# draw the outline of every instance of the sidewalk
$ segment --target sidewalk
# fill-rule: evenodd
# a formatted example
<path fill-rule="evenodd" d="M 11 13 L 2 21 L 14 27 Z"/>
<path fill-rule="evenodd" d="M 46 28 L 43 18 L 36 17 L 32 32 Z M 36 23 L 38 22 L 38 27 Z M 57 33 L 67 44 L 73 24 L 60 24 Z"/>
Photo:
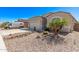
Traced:
<path fill-rule="evenodd" d="M 7 52 L 7 49 L 3 40 L 2 36 L 0 34 L 0 52 Z"/>

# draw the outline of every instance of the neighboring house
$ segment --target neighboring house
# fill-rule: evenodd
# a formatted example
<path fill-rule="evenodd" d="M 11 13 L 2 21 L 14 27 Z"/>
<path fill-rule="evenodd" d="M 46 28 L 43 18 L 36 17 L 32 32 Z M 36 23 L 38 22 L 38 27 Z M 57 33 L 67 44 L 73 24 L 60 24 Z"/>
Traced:
<path fill-rule="evenodd" d="M 10 29 L 15 28 L 23 28 L 24 27 L 24 23 L 22 22 L 13 22 L 9 24 L 9 28 L 12 28 Z"/>
<path fill-rule="evenodd" d="M 24 28 L 28 28 L 28 20 L 22 19 L 20 19 L 16 22 L 23 22 L 24 24 Z"/>
<path fill-rule="evenodd" d="M 30 30 L 39 31 L 43 31 L 46 27 L 46 21 L 47 21 L 44 17 L 40 16 L 36 16 L 38 17 L 33 17 L 29 19 L 28 18 L 29 28 Z"/>

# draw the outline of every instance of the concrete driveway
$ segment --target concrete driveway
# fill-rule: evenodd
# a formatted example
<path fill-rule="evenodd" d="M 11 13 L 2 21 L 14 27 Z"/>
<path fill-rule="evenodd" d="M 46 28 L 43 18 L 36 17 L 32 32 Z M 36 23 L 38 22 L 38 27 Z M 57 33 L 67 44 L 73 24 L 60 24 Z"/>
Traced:
<path fill-rule="evenodd" d="M 2 37 L 3 35 L 7 35 L 16 33 L 23 32 L 28 32 L 28 31 L 17 29 L 13 29 L 9 30 L 0 30 L 0 52 L 7 52 L 7 49 L 4 42 Z"/>

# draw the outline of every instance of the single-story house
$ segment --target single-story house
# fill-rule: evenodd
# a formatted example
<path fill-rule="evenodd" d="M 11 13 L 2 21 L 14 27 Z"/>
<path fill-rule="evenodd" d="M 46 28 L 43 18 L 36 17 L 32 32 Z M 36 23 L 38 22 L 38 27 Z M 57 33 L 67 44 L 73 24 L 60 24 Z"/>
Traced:
<path fill-rule="evenodd" d="M 68 20 L 68 25 L 67 26 L 63 26 L 62 30 L 60 31 L 66 32 L 70 32 L 74 30 L 74 26 L 76 22 L 77 23 L 76 19 L 69 13 L 67 12 L 58 11 L 60 12 L 56 12 L 52 13 L 52 12 L 45 14 L 41 16 L 36 16 L 24 21 L 25 23 L 25 21 L 29 24 L 27 24 L 29 29 L 35 31 L 33 30 L 38 31 L 43 31 L 47 26 L 48 28 L 49 21 L 50 23 L 52 19 L 55 18 L 66 18 L 67 22 Z"/>
<path fill-rule="evenodd" d="M 17 23 L 18 22 L 22 22 L 23 23 L 23 27 L 26 28 L 28 28 L 28 20 L 22 19 L 18 19 Z"/>
<path fill-rule="evenodd" d="M 14 29 L 19 28 L 23 28 L 24 27 L 24 23 L 22 22 L 13 22 L 9 24 L 9 28 L 11 29 L 16 28 Z"/>
<path fill-rule="evenodd" d="M 33 17 L 28 20 L 28 25 L 30 26 L 28 26 L 30 30 L 37 31 L 43 31 L 46 27 L 47 22 L 46 18 L 45 18 L 41 16 L 35 16 L 37 17 Z"/>
<path fill-rule="evenodd" d="M 66 32 L 70 32 L 74 30 L 74 24 L 78 22 L 76 20 L 70 13 L 59 11 L 61 12 L 57 12 L 53 13 L 51 12 L 42 16 L 33 17 L 27 20 L 29 20 L 28 24 L 29 22 L 29 28 L 33 30 L 43 31 L 48 25 L 50 21 L 51 22 L 52 19 L 55 18 L 66 18 L 67 22 L 68 20 L 68 25 L 67 26 L 63 26 L 62 30 L 60 31 Z"/>
<path fill-rule="evenodd" d="M 59 11 L 59 12 L 52 13 L 52 12 L 42 16 L 45 17 L 47 20 L 47 27 L 50 21 L 51 22 L 52 19 L 55 18 L 61 18 L 61 19 L 65 18 L 66 19 L 68 24 L 66 25 L 68 26 L 63 26 L 62 30 L 60 31 L 66 32 L 70 32 L 74 30 L 74 26 L 76 22 L 77 23 L 76 19 L 70 14 L 71 13 Z"/>

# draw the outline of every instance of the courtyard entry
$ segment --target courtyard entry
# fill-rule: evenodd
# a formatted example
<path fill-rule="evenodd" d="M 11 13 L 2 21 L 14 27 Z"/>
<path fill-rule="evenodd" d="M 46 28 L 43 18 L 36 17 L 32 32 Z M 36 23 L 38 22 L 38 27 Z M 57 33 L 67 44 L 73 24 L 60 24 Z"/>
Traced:
<path fill-rule="evenodd" d="M 36 31 L 36 27 L 34 25 L 34 31 Z"/>

